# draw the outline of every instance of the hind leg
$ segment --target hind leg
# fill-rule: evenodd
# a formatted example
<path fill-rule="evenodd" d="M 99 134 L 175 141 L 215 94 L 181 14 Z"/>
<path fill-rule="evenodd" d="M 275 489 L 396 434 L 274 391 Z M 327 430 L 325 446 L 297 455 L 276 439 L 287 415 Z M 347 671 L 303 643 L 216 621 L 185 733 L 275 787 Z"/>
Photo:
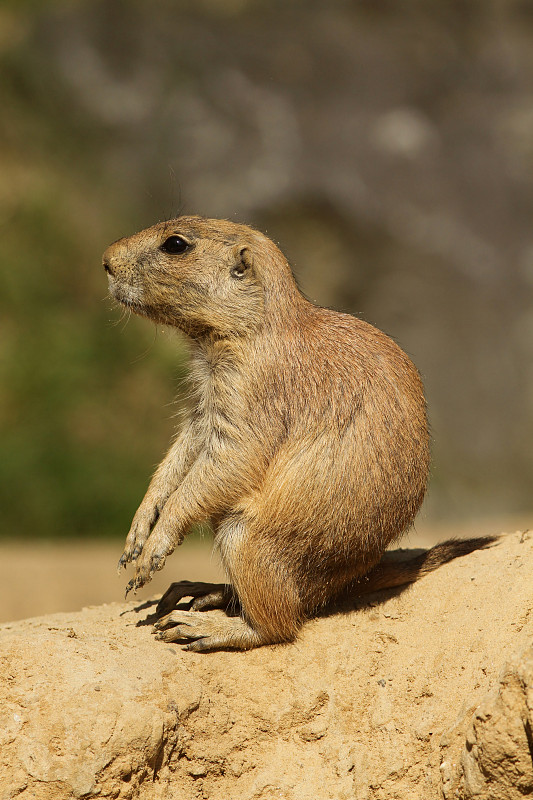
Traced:
<path fill-rule="evenodd" d="M 173 582 L 158 602 L 156 612 L 159 617 L 169 614 L 183 598 L 191 598 L 188 611 L 198 611 L 218 608 L 226 610 L 236 602 L 230 586 L 223 584 L 217 584 L 201 582 L 193 582 L 184 580 L 179 582 Z"/>
<path fill-rule="evenodd" d="M 282 554 L 274 554 L 254 532 L 242 516 L 234 516 L 223 521 L 217 532 L 217 543 L 234 592 L 240 604 L 242 612 L 239 618 L 188 611 L 174 610 L 156 622 L 159 638 L 167 642 L 174 641 L 190 642 L 185 649 L 198 652 L 225 649 L 247 650 L 261 645 L 292 641 L 296 636 L 304 618 L 302 604 L 296 586 L 296 580 L 283 560 Z"/>

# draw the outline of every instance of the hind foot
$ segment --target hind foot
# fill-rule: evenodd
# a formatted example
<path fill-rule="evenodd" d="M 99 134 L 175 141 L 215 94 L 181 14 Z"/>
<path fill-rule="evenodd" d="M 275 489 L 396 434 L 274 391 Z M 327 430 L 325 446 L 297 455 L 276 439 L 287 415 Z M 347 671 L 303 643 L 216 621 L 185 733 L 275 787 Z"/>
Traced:
<path fill-rule="evenodd" d="M 162 616 L 171 612 L 183 598 L 191 598 L 188 611 L 198 611 L 210 609 L 226 609 L 236 601 L 230 586 L 223 584 L 216 584 L 201 582 L 180 581 L 172 584 L 159 601 L 156 610 L 157 616 Z"/>
<path fill-rule="evenodd" d="M 219 614 L 213 615 L 200 612 L 175 610 L 158 620 L 154 626 L 157 639 L 166 642 L 190 642 L 183 649 L 196 652 L 206 652 L 218 650 L 247 650 L 265 644 L 273 643 L 268 639 L 256 631 L 246 622 L 241 618 L 230 618 Z"/>

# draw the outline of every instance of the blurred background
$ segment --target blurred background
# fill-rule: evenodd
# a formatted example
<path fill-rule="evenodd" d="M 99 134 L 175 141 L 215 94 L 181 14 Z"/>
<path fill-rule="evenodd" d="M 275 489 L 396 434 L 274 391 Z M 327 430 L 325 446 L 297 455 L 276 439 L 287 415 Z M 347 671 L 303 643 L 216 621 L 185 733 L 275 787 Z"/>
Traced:
<path fill-rule="evenodd" d="M 433 435 L 433 465 L 430 492 L 410 544 L 450 533 L 491 532 L 505 525 L 527 527 L 533 472 L 533 5 L 527 0 L 268 0 L 133 0 L 3 1 L 0 7 L 0 425 L 1 558 L 6 579 L 0 594 L 0 617 L 6 619 L 122 596 L 123 580 L 115 577 L 113 568 L 132 517 L 154 467 L 167 447 L 180 403 L 180 383 L 188 369 L 180 336 L 140 319 L 126 317 L 109 299 L 100 255 L 110 241 L 182 212 L 224 217 L 256 225 L 278 242 L 291 261 L 304 292 L 315 301 L 357 314 L 391 334 L 413 358 L 425 380 Z M 208 577 L 219 569 L 206 552 L 210 542 L 193 540 L 170 563 L 154 589 L 178 578 Z"/>

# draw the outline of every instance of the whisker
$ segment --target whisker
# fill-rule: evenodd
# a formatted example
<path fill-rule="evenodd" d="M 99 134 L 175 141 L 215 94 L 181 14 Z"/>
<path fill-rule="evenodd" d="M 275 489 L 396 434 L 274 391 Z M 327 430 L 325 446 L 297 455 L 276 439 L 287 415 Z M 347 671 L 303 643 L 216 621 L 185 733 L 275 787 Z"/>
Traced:
<path fill-rule="evenodd" d="M 138 355 L 131 363 L 132 365 L 136 364 L 145 358 L 150 352 L 153 348 L 158 337 L 159 329 L 157 325 L 154 325 L 154 336 L 152 341 L 145 350 L 145 351 Z M 131 309 L 129 309 L 130 315 L 131 317 Z"/>
<path fill-rule="evenodd" d="M 119 321 L 125 320 L 120 330 L 121 333 L 123 333 L 127 325 L 131 318 L 132 311 L 130 307 L 128 307 L 123 309 L 123 313 Z"/>

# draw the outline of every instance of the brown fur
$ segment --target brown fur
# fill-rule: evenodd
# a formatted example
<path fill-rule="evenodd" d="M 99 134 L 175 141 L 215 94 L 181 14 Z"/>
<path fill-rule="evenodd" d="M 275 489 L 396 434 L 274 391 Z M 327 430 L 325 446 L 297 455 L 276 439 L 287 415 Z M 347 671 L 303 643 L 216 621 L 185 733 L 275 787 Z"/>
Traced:
<path fill-rule="evenodd" d="M 246 648 L 294 639 L 303 621 L 346 587 L 367 575 L 381 558 L 386 547 L 411 525 L 423 499 L 428 474 L 429 446 L 423 389 L 418 373 L 406 354 L 382 332 L 355 317 L 315 306 L 300 294 L 285 257 L 266 236 L 244 225 L 195 217 L 182 217 L 153 227 L 110 245 L 103 257 L 113 297 L 138 313 L 182 330 L 191 340 L 194 405 L 184 427 L 155 474 L 134 519 L 120 564 L 136 561 L 136 573 L 128 588 L 143 586 L 185 536 L 190 525 L 205 518 L 212 521 L 217 546 L 242 614 L 233 620 L 171 609 L 190 590 L 172 587 L 161 602 L 160 638 L 193 640 L 188 649 Z M 193 609 L 228 605 L 228 592 L 216 587 L 212 592 L 196 593 Z M 190 245 L 183 254 L 169 254 L 160 248 L 170 236 L 179 235 Z"/>

